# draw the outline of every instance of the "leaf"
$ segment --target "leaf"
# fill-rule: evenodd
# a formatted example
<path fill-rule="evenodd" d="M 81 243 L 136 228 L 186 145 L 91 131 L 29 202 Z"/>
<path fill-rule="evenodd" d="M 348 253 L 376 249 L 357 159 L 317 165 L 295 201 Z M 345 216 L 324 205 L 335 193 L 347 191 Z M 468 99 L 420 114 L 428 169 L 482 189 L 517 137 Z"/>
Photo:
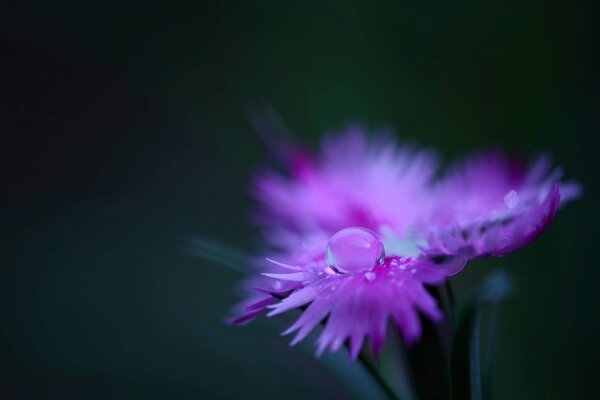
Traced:
<path fill-rule="evenodd" d="M 455 399 L 463 399 L 480 400 L 482 396 L 480 361 L 480 325 L 482 306 L 488 303 L 496 304 L 504 298 L 509 290 L 509 280 L 506 272 L 501 270 L 491 274 L 482 284 L 480 284 L 466 301 L 460 314 L 458 324 L 453 343 L 451 363 L 452 392 Z"/>
<path fill-rule="evenodd" d="M 436 323 L 426 318 L 421 318 L 422 332 L 421 339 L 408 347 L 408 358 L 411 366 L 414 388 L 420 399 L 450 399 L 450 354 L 449 354 L 453 320 L 451 302 L 451 295 L 449 286 L 429 287 L 430 292 L 444 311 L 444 320 Z"/>
<path fill-rule="evenodd" d="M 412 380 L 410 363 L 406 346 L 403 336 L 397 327 L 390 324 L 385 345 L 378 359 L 378 367 L 382 375 L 399 399 L 404 400 L 414 400 L 417 398 Z"/>
<path fill-rule="evenodd" d="M 355 363 L 348 362 L 348 356 L 342 352 L 328 353 L 323 355 L 320 360 L 323 365 L 345 385 L 347 386 L 356 399 L 388 400 L 389 398 L 385 391 L 372 376 L 370 371 L 365 368 L 361 368 Z M 308 345 L 300 346 L 307 350 L 311 355 L 314 355 L 314 348 Z"/>
<path fill-rule="evenodd" d="M 185 247 L 188 253 L 203 259 L 226 267 L 234 271 L 245 274 L 246 272 L 243 267 L 248 261 L 249 257 L 242 251 L 231 246 L 203 237 L 198 237 L 194 238 L 186 239 L 186 243 Z"/>
<path fill-rule="evenodd" d="M 386 397 L 390 400 L 400 400 L 400 398 L 390 384 L 390 383 L 384 376 L 382 372 L 381 363 L 374 359 L 373 358 L 369 351 L 364 349 L 360 354 L 358 359 L 364 368 L 378 385 L 381 390 L 385 393 Z"/>

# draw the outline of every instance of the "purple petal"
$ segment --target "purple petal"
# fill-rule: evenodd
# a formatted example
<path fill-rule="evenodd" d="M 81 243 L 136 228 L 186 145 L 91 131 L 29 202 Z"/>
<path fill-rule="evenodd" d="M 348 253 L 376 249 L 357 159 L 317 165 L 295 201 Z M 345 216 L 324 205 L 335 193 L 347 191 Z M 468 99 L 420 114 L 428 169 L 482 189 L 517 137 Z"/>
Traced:
<path fill-rule="evenodd" d="M 293 293 L 279 303 L 271 306 L 268 308 L 272 308 L 272 311 L 267 314 L 268 317 L 273 316 L 290 310 L 304 305 L 312 301 L 319 294 L 316 288 L 312 286 L 308 286 Z"/>

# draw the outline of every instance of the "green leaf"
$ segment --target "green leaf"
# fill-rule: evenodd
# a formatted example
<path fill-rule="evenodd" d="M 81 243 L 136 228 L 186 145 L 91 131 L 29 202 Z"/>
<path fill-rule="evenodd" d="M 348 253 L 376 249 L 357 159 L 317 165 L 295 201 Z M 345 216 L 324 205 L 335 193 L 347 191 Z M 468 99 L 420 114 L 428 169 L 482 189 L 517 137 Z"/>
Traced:
<path fill-rule="evenodd" d="M 348 355 L 342 351 L 332 353 L 326 353 L 322 355 L 318 361 L 324 368 L 343 383 L 353 395 L 355 399 L 389 400 L 390 398 L 385 391 L 372 376 L 370 371 L 364 368 L 360 368 L 357 364 L 348 360 Z M 314 358 L 314 344 L 303 341 L 297 346 L 309 354 L 311 358 Z"/>
<path fill-rule="evenodd" d="M 449 286 L 429 287 L 430 292 L 444 311 L 445 316 L 442 322 L 436 323 L 426 318 L 421 318 L 422 330 L 421 338 L 409 347 L 407 352 L 410 363 L 414 388 L 419 399 L 450 399 L 450 350 L 453 321 L 451 299 L 451 290 Z"/>
<path fill-rule="evenodd" d="M 390 384 L 385 378 L 382 372 L 381 367 L 381 363 L 374 360 L 372 356 L 368 350 L 363 348 L 360 354 L 358 359 L 366 371 L 370 374 L 373 379 L 378 385 L 381 390 L 385 393 L 386 397 L 390 400 L 400 400 L 400 398 Z"/>
<path fill-rule="evenodd" d="M 377 361 L 378 367 L 382 375 L 399 399 L 404 400 L 415 400 L 417 397 L 413 384 L 411 374 L 411 368 L 406 345 L 403 337 L 397 326 L 390 324 L 388 327 L 388 332 L 385 345 Z"/>
<path fill-rule="evenodd" d="M 197 238 L 186 239 L 186 247 L 187 252 L 200 258 L 226 267 L 234 271 L 245 274 L 246 272 L 243 267 L 248 261 L 249 257 L 242 251 L 231 246 L 203 237 L 195 237 Z"/>
<path fill-rule="evenodd" d="M 452 389 L 453 399 L 463 399 L 480 400 L 482 396 L 481 371 L 480 364 L 480 323 L 483 305 L 490 303 L 495 304 L 502 300 L 509 291 L 509 281 L 507 273 L 501 270 L 491 274 L 468 298 L 463 306 L 459 319 L 453 343 L 451 366 Z"/>

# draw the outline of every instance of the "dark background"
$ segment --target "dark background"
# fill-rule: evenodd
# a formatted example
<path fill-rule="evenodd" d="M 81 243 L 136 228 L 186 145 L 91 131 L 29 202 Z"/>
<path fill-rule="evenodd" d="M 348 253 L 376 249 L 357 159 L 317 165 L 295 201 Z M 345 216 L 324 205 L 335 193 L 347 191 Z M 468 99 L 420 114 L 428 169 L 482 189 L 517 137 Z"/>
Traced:
<path fill-rule="evenodd" d="M 326 367 L 304 349 L 287 347 L 287 338 L 278 337 L 282 322 L 262 319 L 242 329 L 222 325 L 221 320 L 235 300 L 236 273 L 186 254 L 182 240 L 193 235 L 208 236 L 250 251 L 257 235 L 248 222 L 247 179 L 254 168 L 265 161 L 264 150 L 247 117 L 248 110 L 267 102 L 277 108 L 295 134 L 314 146 L 323 131 L 339 128 L 349 119 L 373 126 L 391 124 L 402 139 L 437 148 L 446 161 L 482 147 L 496 146 L 528 156 L 547 149 L 585 189 L 585 197 L 559 213 L 547 233 L 515 257 L 513 294 L 504 307 L 494 385 L 497 399 L 558 399 L 594 397 L 600 356 L 597 285 L 600 277 L 598 262 L 598 149 L 596 49 L 593 42 L 595 10 L 583 3 L 567 1 L 336 2 L 332 1 L 204 2 L 164 1 L 70 2 L 60 1 L 12 1 L 0 7 L 0 257 L 0 397 L 5 398 L 348 398 L 354 390 Z M 475 283 L 492 263 L 476 263 L 453 281 L 460 291 Z"/>

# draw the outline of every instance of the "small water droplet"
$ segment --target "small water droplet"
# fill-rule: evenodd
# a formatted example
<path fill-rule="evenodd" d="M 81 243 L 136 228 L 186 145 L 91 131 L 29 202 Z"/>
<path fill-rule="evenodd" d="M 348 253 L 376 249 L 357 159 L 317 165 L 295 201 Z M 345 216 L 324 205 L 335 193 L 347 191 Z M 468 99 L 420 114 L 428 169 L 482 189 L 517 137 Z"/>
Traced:
<path fill-rule="evenodd" d="M 335 271 L 339 273 L 352 273 L 365 271 L 369 271 L 374 267 L 382 263 L 384 258 L 384 248 L 382 242 L 374 232 L 366 229 L 353 227 L 340 230 L 331 237 L 328 243 L 326 251 L 326 259 L 329 266 Z"/>
<path fill-rule="evenodd" d="M 411 273 L 414 274 L 418 271 L 414 268 L 412 270 L 411 268 Z"/>
<path fill-rule="evenodd" d="M 504 197 L 504 202 L 507 207 L 507 208 L 511 209 L 515 208 L 518 204 L 519 200 L 519 196 L 515 190 L 510 190 Z"/>
<path fill-rule="evenodd" d="M 373 272 L 369 271 L 364 274 L 365 279 L 370 282 L 374 281 L 376 277 L 376 274 Z"/>
<path fill-rule="evenodd" d="M 282 283 L 279 281 L 274 281 L 272 284 L 273 289 L 276 290 L 280 290 L 282 287 Z"/>

